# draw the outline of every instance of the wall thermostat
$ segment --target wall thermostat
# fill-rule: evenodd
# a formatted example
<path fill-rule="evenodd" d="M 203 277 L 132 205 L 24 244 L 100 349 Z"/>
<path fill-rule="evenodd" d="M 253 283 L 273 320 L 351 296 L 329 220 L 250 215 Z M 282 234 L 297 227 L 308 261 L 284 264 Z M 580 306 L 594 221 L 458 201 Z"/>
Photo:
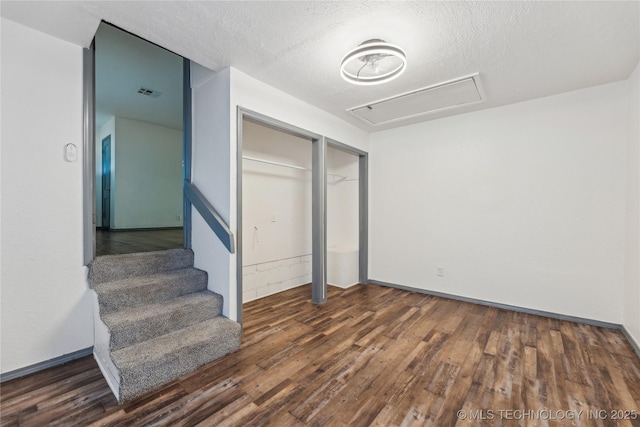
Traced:
<path fill-rule="evenodd" d="M 71 143 L 70 143 L 65 146 L 65 159 L 69 162 L 75 162 L 77 159 L 77 148 L 75 144 Z"/>

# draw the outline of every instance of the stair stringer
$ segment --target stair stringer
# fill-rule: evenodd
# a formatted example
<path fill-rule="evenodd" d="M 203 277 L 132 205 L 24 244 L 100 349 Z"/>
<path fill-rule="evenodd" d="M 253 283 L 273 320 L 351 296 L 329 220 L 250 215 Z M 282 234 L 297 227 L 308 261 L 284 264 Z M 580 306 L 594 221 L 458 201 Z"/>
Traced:
<path fill-rule="evenodd" d="M 113 362 L 110 356 L 110 334 L 109 329 L 106 324 L 102 321 L 100 314 L 100 310 L 97 291 L 91 290 L 92 295 L 94 318 L 94 346 L 93 351 L 94 357 L 104 377 L 117 400 L 120 401 L 120 372 Z"/>

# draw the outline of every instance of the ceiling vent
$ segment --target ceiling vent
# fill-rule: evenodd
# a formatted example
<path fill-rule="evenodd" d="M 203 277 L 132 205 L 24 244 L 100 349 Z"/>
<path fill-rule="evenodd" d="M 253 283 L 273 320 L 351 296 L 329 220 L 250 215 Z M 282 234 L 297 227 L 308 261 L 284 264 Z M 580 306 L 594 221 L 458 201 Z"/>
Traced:
<path fill-rule="evenodd" d="M 371 125 L 377 125 L 410 118 L 481 102 L 485 99 L 479 80 L 479 74 L 474 74 L 389 98 L 377 101 L 346 110 Z"/>
<path fill-rule="evenodd" d="M 137 90 L 137 93 L 140 94 L 154 98 L 156 98 L 160 96 L 162 92 L 152 90 L 152 89 L 147 88 L 143 87 L 139 87 Z"/>

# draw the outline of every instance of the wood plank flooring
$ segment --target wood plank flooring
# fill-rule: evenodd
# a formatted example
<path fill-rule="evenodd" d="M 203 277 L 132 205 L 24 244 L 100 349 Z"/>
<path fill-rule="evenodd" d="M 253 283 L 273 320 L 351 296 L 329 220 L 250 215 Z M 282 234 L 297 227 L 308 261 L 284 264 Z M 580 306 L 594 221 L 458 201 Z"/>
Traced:
<path fill-rule="evenodd" d="M 606 329 L 465 303 L 401 290 L 370 285 L 359 285 L 346 290 L 330 287 L 328 302 L 320 306 L 311 305 L 309 285 L 245 304 L 245 331 L 241 349 L 128 404 L 118 407 L 92 358 L 86 358 L 3 384 L 0 392 L 1 426 L 77 425 L 118 426 L 124 425 L 231 426 L 406 426 L 418 425 L 451 426 L 482 425 L 511 426 L 640 426 L 640 398 L 640 361 L 620 331 Z"/>
<path fill-rule="evenodd" d="M 135 230 L 127 231 L 123 230 L 115 231 L 96 230 L 96 255 L 125 254 L 163 250 L 183 247 L 183 228 L 177 228 L 175 229 L 165 229 Z"/>

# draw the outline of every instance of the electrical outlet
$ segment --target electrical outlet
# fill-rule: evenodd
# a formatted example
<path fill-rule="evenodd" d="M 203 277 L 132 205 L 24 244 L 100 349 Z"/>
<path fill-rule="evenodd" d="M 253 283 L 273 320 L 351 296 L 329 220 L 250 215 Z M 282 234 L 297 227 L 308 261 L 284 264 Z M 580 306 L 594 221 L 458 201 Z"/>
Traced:
<path fill-rule="evenodd" d="M 444 277 L 444 267 L 440 266 L 437 269 L 437 276 Z"/>

